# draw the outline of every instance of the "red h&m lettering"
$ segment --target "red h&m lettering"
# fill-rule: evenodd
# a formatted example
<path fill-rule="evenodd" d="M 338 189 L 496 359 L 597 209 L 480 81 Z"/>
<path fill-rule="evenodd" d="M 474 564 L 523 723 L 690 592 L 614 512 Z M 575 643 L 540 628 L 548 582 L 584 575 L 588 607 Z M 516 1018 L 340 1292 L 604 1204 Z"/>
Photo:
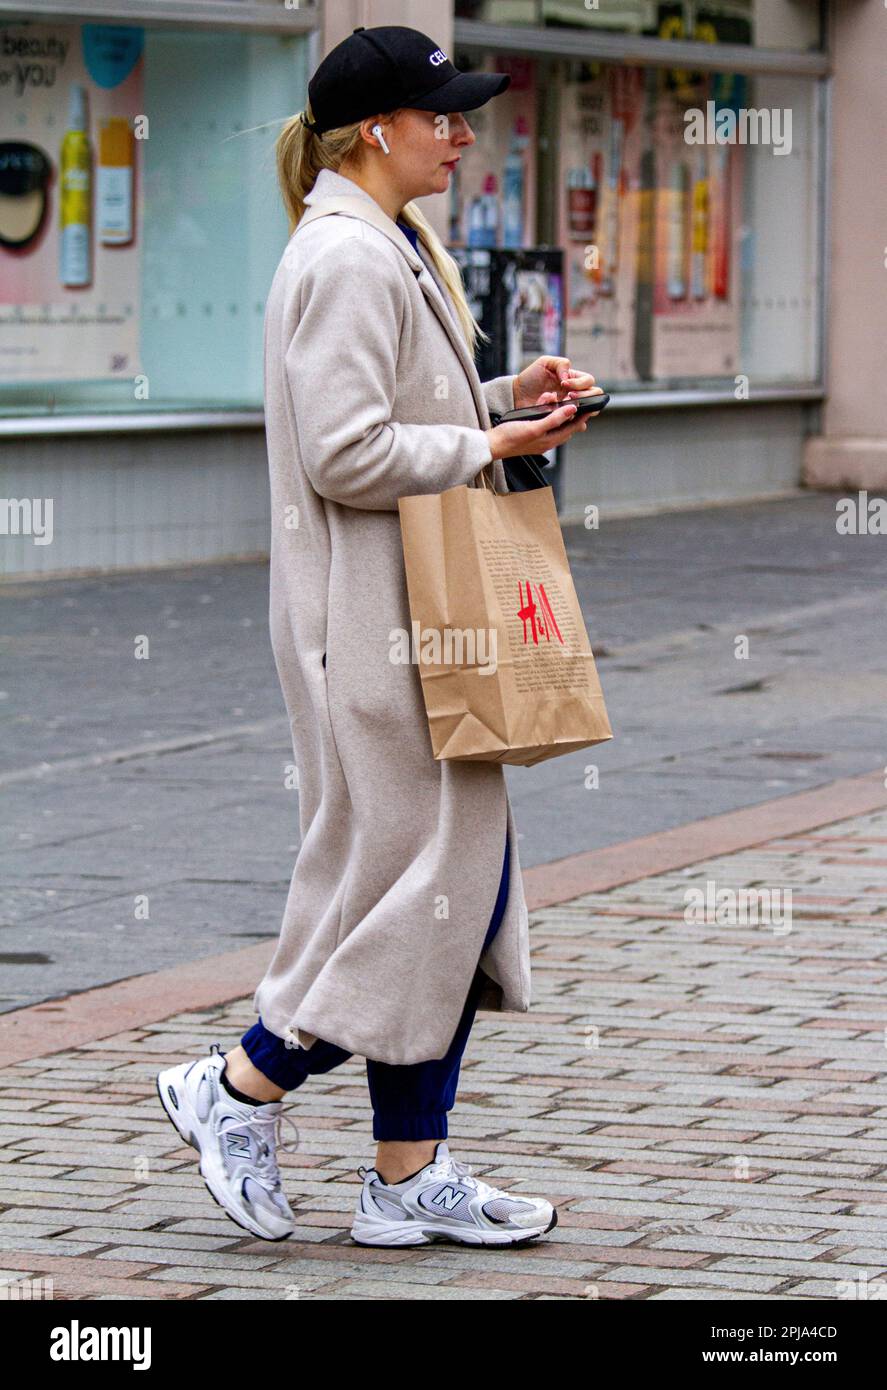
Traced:
<path fill-rule="evenodd" d="M 528 644 L 528 624 L 533 643 L 538 645 L 540 635 L 550 641 L 553 633 L 563 646 L 564 641 L 557 624 L 547 595 L 541 582 L 535 585 L 528 580 L 526 584 L 526 595 L 519 580 L 519 601 L 520 605 L 517 616 L 523 621 L 523 643 Z M 534 589 L 536 597 L 534 601 Z"/>

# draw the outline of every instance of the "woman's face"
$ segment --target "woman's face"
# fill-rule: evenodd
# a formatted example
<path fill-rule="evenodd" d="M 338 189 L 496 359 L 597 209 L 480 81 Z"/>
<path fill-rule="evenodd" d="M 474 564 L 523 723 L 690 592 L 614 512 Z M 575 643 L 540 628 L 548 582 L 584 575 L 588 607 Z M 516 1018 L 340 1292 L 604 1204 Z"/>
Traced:
<path fill-rule="evenodd" d="M 381 154 L 388 175 L 393 178 L 404 197 L 404 201 L 448 190 L 452 174 L 464 151 L 474 143 L 476 138 L 464 115 L 457 113 L 438 114 L 413 108 L 403 108 L 387 120 L 382 118 L 380 122 L 391 155 Z"/>

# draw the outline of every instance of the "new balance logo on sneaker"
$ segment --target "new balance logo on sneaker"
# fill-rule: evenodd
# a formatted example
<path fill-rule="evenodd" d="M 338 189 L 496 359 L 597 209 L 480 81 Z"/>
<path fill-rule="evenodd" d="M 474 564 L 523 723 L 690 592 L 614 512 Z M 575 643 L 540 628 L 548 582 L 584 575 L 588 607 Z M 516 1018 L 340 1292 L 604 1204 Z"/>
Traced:
<path fill-rule="evenodd" d="M 247 1135 L 229 1132 L 226 1136 L 226 1146 L 228 1154 L 234 1156 L 250 1156 L 250 1143 Z"/>
<path fill-rule="evenodd" d="M 452 1187 L 444 1187 L 440 1192 L 430 1199 L 430 1205 L 438 1206 L 448 1211 L 452 1210 L 461 1202 L 465 1199 L 467 1193 L 463 1190 L 459 1190 Z"/>

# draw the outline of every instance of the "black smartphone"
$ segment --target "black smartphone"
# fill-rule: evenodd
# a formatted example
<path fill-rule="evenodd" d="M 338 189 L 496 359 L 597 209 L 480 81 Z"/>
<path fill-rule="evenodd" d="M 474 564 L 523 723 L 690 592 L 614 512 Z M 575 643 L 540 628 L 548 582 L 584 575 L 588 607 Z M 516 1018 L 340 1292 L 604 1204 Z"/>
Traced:
<path fill-rule="evenodd" d="M 554 403 L 532 406 L 511 410 L 499 418 L 498 423 L 544 420 L 546 416 L 570 402 L 564 400 Z M 577 415 L 595 413 L 603 409 L 611 399 L 610 394 L 591 394 L 572 398 L 577 407 Z"/>

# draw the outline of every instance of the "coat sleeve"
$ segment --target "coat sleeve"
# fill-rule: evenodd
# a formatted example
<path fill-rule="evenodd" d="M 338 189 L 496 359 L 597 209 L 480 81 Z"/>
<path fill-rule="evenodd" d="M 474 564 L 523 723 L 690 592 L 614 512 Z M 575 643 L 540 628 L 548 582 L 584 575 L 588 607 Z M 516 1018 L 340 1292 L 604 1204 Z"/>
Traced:
<path fill-rule="evenodd" d="M 483 390 L 488 410 L 497 414 L 502 415 L 515 408 L 513 383 L 515 378 L 511 375 L 497 377 L 482 383 Z"/>
<path fill-rule="evenodd" d="M 284 357 L 302 462 L 314 490 L 323 497 L 358 509 L 396 511 L 398 499 L 404 495 L 440 492 L 472 480 L 493 457 L 483 428 L 457 425 L 400 423 L 390 419 L 396 392 L 397 358 L 407 292 L 396 268 L 358 237 L 349 237 L 326 250 L 305 269 L 300 281 L 300 317 Z"/>

